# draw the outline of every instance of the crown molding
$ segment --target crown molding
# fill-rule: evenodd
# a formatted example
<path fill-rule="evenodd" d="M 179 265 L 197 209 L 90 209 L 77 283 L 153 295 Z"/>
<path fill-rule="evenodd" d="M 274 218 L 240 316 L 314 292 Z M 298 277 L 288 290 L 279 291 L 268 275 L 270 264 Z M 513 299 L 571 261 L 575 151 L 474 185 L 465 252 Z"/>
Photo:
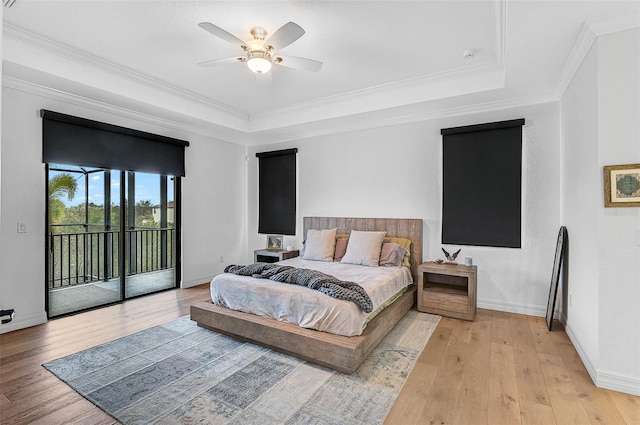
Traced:
<path fill-rule="evenodd" d="M 129 81 L 169 93 L 188 101 L 202 104 L 208 107 L 243 120 L 248 120 L 248 113 L 230 106 L 155 78 L 150 76 L 83 51 L 41 36 L 18 26 L 4 22 L 3 27 L 3 36 L 15 41 L 80 64 L 91 67 Z"/>
<path fill-rule="evenodd" d="M 494 61 L 460 68 L 453 71 L 441 72 L 401 81 L 335 95 L 293 105 L 264 113 L 252 114 L 250 118 L 249 132 L 254 133 L 303 124 L 367 113 L 413 104 L 418 104 L 450 97 L 491 90 L 504 87 L 505 70 Z"/>
<path fill-rule="evenodd" d="M 2 80 L 2 86 L 64 103 L 150 124 L 177 131 L 200 135 L 209 138 L 214 134 L 216 140 L 247 146 L 265 145 L 315 137 L 326 136 L 348 132 L 406 124 L 465 115 L 470 115 L 501 110 L 509 110 L 514 108 L 557 101 L 557 99 L 551 97 L 531 98 L 518 98 L 473 104 L 457 107 L 438 109 L 429 111 L 425 110 L 426 103 L 410 106 L 411 110 L 393 115 L 393 110 L 385 110 L 330 119 L 266 131 L 247 133 L 236 131 L 220 126 L 214 127 L 209 123 L 194 125 L 181 122 L 179 116 L 174 120 L 161 118 L 156 115 L 118 106 L 34 83 L 5 75 Z M 380 114 L 386 115 L 381 119 Z"/>
<path fill-rule="evenodd" d="M 448 80 L 460 78 L 480 72 L 496 69 L 497 62 L 492 61 L 483 63 L 476 65 L 472 65 L 430 74 L 364 88 L 311 100 L 276 109 L 268 113 L 260 113 L 252 114 L 250 118 L 266 115 L 273 113 L 294 113 L 300 110 L 313 107 L 329 105 L 357 99 L 363 96 L 373 94 L 384 94 L 400 90 L 413 89 L 423 86 L 441 82 L 444 80 Z"/>
<path fill-rule="evenodd" d="M 496 57 L 497 63 L 502 67 L 506 66 L 505 65 L 506 34 L 507 22 L 507 4 L 506 0 L 493 2 L 493 20 L 495 44 Z"/>
<path fill-rule="evenodd" d="M 597 37 L 595 32 L 590 27 L 587 23 L 584 23 L 581 29 L 577 39 L 568 57 L 555 88 L 554 93 L 559 100 L 563 95 L 591 48 Z"/>
<path fill-rule="evenodd" d="M 586 23 L 592 31 L 598 36 L 640 27 L 640 15 L 627 15 L 612 19 L 604 20 L 592 20 Z"/>
<path fill-rule="evenodd" d="M 142 122 L 185 133 L 190 133 L 230 143 L 244 145 L 248 144 L 248 135 L 225 127 L 212 125 L 204 122 L 201 126 L 183 123 L 179 119 L 173 120 L 158 117 L 151 113 L 147 113 L 123 107 L 67 92 L 6 75 L 2 75 L 2 86 L 11 89 L 35 95 L 67 104 Z"/>
<path fill-rule="evenodd" d="M 348 132 L 428 121 L 433 120 L 511 109 L 539 104 L 557 102 L 558 100 L 551 96 L 531 98 L 518 98 L 473 104 L 457 107 L 438 109 L 430 111 L 424 111 L 424 105 L 414 105 L 412 112 L 405 112 L 394 116 L 392 111 L 390 116 L 381 118 L 377 116 L 377 112 L 333 119 L 276 129 L 272 131 L 257 132 L 252 134 L 252 145 L 265 145 L 293 141 L 302 139 L 340 134 Z M 388 116 L 388 111 L 383 112 Z"/>
<path fill-rule="evenodd" d="M 593 44 L 599 36 L 611 33 L 640 27 L 640 17 L 632 15 L 603 21 L 591 21 L 583 23 L 581 30 L 571 52 L 570 53 L 554 90 L 555 96 L 560 99 L 568 87 L 579 68 L 589 52 Z"/>

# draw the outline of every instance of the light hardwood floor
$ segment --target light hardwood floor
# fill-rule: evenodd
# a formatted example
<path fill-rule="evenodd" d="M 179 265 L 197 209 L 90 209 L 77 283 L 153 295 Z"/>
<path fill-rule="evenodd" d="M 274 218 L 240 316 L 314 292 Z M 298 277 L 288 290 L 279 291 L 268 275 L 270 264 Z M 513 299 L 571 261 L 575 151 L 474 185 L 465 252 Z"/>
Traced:
<path fill-rule="evenodd" d="M 423 425 L 466 424 L 472 425 L 527 424 L 551 425 L 556 424 L 600 424 L 604 425 L 625 424 L 640 424 L 640 397 L 596 388 L 568 337 L 557 321 L 552 332 L 548 332 L 544 318 L 479 309 L 473 322 L 442 318 L 418 360 L 386 420 L 384 425 L 417 424 Z"/>
<path fill-rule="evenodd" d="M 474 323 L 442 318 L 384 424 L 492 424 L 640 424 L 640 398 L 595 388 L 564 331 L 546 332 L 545 319 L 479 309 Z M 189 289 L 170 291 L 128 301 L 123 304 L 51 321 L 44 325 L 0 335 L 0 424 L 115 424 L 114 420 L 41 367 L 43 363 L 188 314 L 191 304 L 209 299 L 208 284 Z"/>

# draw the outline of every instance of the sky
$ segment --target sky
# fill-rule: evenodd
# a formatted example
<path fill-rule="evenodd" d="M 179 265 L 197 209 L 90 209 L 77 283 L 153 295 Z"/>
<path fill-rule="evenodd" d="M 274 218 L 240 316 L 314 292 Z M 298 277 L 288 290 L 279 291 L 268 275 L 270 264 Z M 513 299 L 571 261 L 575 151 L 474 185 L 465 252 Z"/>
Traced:
<path fill-rule="evenodd" d="M 145 200 L 151 201 L 152 205 L 157 205 L 160 201 L 160 190 L 159 175 L 155 174 L 140 173 L 136 173 L 136 178 L 135 203 Z M 88 185 L 89 187 L 89 195 L 88 200 L 98 205 L 104 205 L 104 172 L 89 173 Z M 75 176 L 78 185 L 76 193 L 72 201 L 68 200 L 66 196 L 61 198 L 67 207 L 84 204 L 85 200 L 85 181 L 83 173 L 68 173 Z M 111 183 L 112 201 L 118 203 L 119 199 L 120 179 L 120 175 L 119 171 L 111 171 Z M 169 201 L 173 200 L 173 182 L 170 178 L 168 183 Z M 61 168 L 71 170 L 79 170 L 79 167 L 50 165 L 50 168 Z M 51 170 L 50 173 L 51 177 L 62 172 Z M 86 171 L 92 169 L 85 167 Z"/>

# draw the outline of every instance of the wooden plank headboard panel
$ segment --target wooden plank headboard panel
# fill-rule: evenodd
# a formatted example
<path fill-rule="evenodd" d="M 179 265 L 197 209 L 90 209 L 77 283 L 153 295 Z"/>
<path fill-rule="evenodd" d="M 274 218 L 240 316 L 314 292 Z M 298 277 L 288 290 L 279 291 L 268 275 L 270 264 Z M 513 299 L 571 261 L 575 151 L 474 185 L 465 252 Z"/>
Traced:
<path fill-rule="evenodd" d="M 414 282 L 418 281 L 417 266 L 422 263 L 423 219 L 383 218 L 362 218 L 340 217 L 303 217 L 303 230 L 305 240 L 308 229 L 328 229 L 337 228 L 339 233 L 350 233 L 351 230 L 370 231 L 387 231 L 387 236 L 408 238 L 412 242 L 410 255 L 411 259 L 411 266 Z"/>

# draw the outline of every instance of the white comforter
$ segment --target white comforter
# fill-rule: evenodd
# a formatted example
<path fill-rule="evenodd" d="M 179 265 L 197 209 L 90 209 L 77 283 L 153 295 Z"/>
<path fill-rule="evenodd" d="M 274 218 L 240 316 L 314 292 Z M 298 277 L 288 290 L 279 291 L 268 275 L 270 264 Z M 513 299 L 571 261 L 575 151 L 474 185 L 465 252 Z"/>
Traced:
<path fill-rule="evenodd" d="M 348 336 L 360 335 L 369 316 L 352 302 L 334 299 L 317 291 L 298 285 L 276 282 L 269 280 L 224 273 L 214 277 L 210 285 L 211 295 L 213 303 L 230 309 L 272 318 L 281 321 L 296 324 L 302 327 Z M 405 267 L 371 267 L 338 263 L 303 260 L 302 256 L 277 263 L 290 266 L 317 270 L 342 280 L 355 282 L 361 285 L 372 299 L 374 311 L 403 288 L 412 283 L 411 272 Z"/>

